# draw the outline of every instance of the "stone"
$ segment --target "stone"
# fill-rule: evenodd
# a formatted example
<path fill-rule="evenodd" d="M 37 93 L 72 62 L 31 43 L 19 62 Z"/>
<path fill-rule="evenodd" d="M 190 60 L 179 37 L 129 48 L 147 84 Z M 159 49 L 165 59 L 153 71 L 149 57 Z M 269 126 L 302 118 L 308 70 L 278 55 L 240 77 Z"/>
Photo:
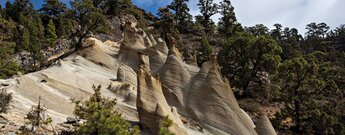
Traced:
<path fill-rule="evenodd" d="M 78 119 L 74 117 L 67 117 L 66 120 L 66 124 L 71 124 L 78 123 Z"/>

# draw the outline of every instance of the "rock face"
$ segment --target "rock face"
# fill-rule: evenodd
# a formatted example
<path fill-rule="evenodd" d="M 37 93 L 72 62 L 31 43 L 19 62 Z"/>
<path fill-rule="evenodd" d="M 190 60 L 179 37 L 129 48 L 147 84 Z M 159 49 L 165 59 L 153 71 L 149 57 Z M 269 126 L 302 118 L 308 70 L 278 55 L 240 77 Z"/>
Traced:
<path fill-rule="evenodd" d="M 130 67 L 124 64 L 122 64 L 119 68 L 117 74 L 117 81 L 124 82 L 122 83 L 127 83 L 133 86 L 137 86 L 137 76 L 135 71 Z"/>
<path fill-rule="evenodd" d="M 268 115 L 262 114 L 259 117 L 259 118 L 256 123 L 256 127 L 255 129 L 259 135 L 277 135 L 277 134 L 274 129 L 268 117 L 266 116 Z"/>
<path fill-rule="evenodd" d="M 171 44 L 169 48 L 169 51 L 167 59 L 164 65 L 161 69 L 159 73 L 160 74 L 163 87 L 164 94 L 170 104 L 179 108 L 179 109 L 183 109 L 183 106 L 184 88 L 190 80 L 191 76 L 188 71 L 185 67 L 185 63 L 182 62 L 181 55 L 175 46 L 175 43 L 173 39 L 170 40 L 172 40 Z"/>
<path fill-rule="evenodd" d="M 247 118 L 246 114 L 241 110 L 233 94 L 230 86 L 227 80 L 221 77 L 216 60 L 213 54 L 211 61 L 205 63 L 197 76 L 192 83 L 190 89 L 186 98 L 186 102 L 187 110 L 191 113 L 191 117 L 197 119 L 202 125 L 213 133 L 218 135 L 225 134 L 242 134 L 251 135 L 256 134 L 251 120 Z"/>
<path fill-rule="evenodd" d="M 55 124 L 64 122 L 67 117 L 73 117 L 74 106 L 70 101 L 71 98 L 83 100 L 87 98 L 92 92 L 92 85 L 102 85 L 102 93 L 105 97 L 112 98 L 116 98 L 118 103 L 116 107 L 117 111 L 123 114 L 124 118 L 135 123 L 141 123 L 143 129 L 141 134 L 158 134 L 163 119 L 167 116 L 173 121 L 173 126 L 168 129 L 178 135 L 210 135 L 226 135 L 230 134 L 241 135 L 253 135 L 260 134 L 275 135 L 275 132 L 267 116 L 261 116 L 255 126 L 247 113 L 240 108 L 230 86 L 228 81 L 221 76 L 215 55 L 212 55 L 211 60 L 203 64 L 201 68 L 197 67 L 195 57 L 187 58 L 187 63 L 176 47 L 176 41 L 172 38 L 168 38 L 167 45 L 162 39 L 146 34 L 143 30 L 135 28 L 135 24 L 128 20 L 123 27 L 122 39 L 117 42 L 113 42 L 109 41 L 103 42 L 94 38 L 87 40 L 89 47 L 72 54 L 64 59 L 57 62 L 47 69 L 6 80 L 6 89 L 13 93 L 14 102 L 12 112 L 22 118 L 26 113 L 37 101 L 39 94 L 42 98 L 41 101 L 46 107 Z"/>
<path fill-rule="evenodd" d="M 174 133 L 180 135 L 186 135 L 187 133 L 182 122 L 181 121 L 178 115 L 176 108 L 171 108 L 168 104 L 164 96 L 159 78 L 159 76 L 152 76 L 149 70 L 149 66 L 143 63 L 140 66 L 138 73 L 138 88 L 137 107 L 140 121 L 143 127 L 148 129 L 154 134 L 158 134 L 162 123 L 165 116 L 169 116 L 169 119 L 173 120 L 173 124 L 169 130 Z"/>

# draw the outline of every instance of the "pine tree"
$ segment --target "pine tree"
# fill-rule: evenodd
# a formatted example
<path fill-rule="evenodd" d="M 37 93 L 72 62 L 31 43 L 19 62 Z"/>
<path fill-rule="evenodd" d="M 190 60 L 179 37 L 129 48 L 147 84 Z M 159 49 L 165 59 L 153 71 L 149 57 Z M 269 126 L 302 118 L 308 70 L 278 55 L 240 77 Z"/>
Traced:
<path fill-rule="evenodd" d="M 12 94 L 10 93 L 6 93 L 8 92 L 4 89 L 0 89 L 0 102 L 1 100 L 0 105 L 0 114 L 3 113 L 7 113 L 7 112 L 10 108 L 10 104 L 12 100 Z"/>
<path fill-rule="evenodd" d="M 30 42 L 29 49 L 28 49 L 30 53 L 33 60 L 31 65 L 33 69 L 30 70 L 35 70 L 39 65 L 39 64 L 43 59 L 43 53 L 41 51 L 42 48 L 41 43 L 41 35 L 44 32 L 40 31 L 42 30 L 40 22 L 36 22 L 38 21 L 34 19 L 27 24 L 30 32 Z"/>
<path fill-rule="evenodd" d="M 46 24 L 52 19 L 54 23 L 57 23 L 60 16 L 64 13 L 66 9 L 66 5 L 58 0 L 44 0 L 45 4 L 43 4 L 41 9 L 39 9 L 40 12 L 42 17 L 43 23 Z"/>
<path fill-rule="evenodd" d="M 189 14 L 190 9 L 188 8 L 187 3 L 190 0 L 174 0 L 169 6 L 168 4 L 168 8 L 174 11 L 175 12 L 174 16 L 175 22 L 176 25 L 177 23 L 178 29 L 181 32 L 186 31 L 191 27 L 192 23 L 192 15 Z"/>
<path fill-rule="evenodd" d="M 27 28 L 23 28 L 23 30 L 22 30 L 20 38 L 20 42 L 17 46 L 18 50 L 20 49 L 29 50 L 30 42 L 30 33 L 28 29 Z"/>
<path fill-rule="evenodd" d="M 125 135 L 139 135 L 139 131 L 138 127 L 134 127 L 133 130 L 130 130 L 130 124 L 125 120 L 121 118 L 121 114 L 113 111 L 114 107 L 116 104 L 116 100 L 109 100 L 101 96 L 101 86 L 97 87 L 93 86 L 94 94 L 90 97 L 88 101 L 83 102 L 77 101 L 73 101 L 76 105 L 74 113 L 79 117 L 86 120 L 86 122 L 78 127 L 77 128 L 77 134 L 89 134 L 93 135 L 104 134 L 114 135 L 118 134 Z"/>
<path fill-rule="evenodd" d="M 161 37 L 168 41 L 168 35 L 172 36 L 176 39 L 178 36 L 179 30 L 178 32 L 177 25 L 175 23 L 174 17 L 172 13 L 170 12 L 168 8 L 159 8 L 158 13 L 157 13 L 160 18 L 158 22 L 155 24 L 158 24 L 158 28 L 160 31 Z"/>
<path fill-rule="evenodd" d="M 203 35 L 200 43 L 200 48 L 198 48 L 198 52 L 199 52 L 197 55 L 197 64 L 201 67 L 203 63 L 209 60 L 209 56 L 210 56 L 212 52 L 212 48 L 208 41 L 208 40 L 207 36 Z"/>
<path fill-rule="evenodd" d="M 241 33 L 229 39 L 224 44 L 218 55 L 218 60 L 219 64 L 223 67 L 222 72 L 232 83 L 233 87 L 237 88 L 241 92 L 243 92 L 242 97 L 255 97 L 268 98 L 268 90 L 267 86 L 269 83 L 265 78 L 269 78 L 269 74 L 274 74 L 280 62 L 280 58 L 281 48 L 277 44 L 271 37 L 267 36 L 262 36 L 256 37 L 250 34 L 246 33 Z M 264 77 L 267 73 L 268 77 Z"/>
<path fill-rule="evenodd" d="M 202 16 L 201 21 L 201 23 L 205 29 L 205 31 L 207 34 L 211 34 L 210 33 L 213 29 L 214 22 L 212 21 L 211 17 L 217 13 L 218 13 L 218 5 L 214 3 L 213 4 L 213 0 L 199 0 L 198 6 L 200 10 Z"/>
<path fill-rule="evenodd" d="M 18 65 L 13 61 L 13 55 L 15 52 L 15 46 L 16 46 L 15 42 L 13 42 L 15 38 L 13 34 L 15 30 L 15 23 L 12 21 L 8 21 L 2 18 L 0 18 L 0 78 L 6 78 L 16 74 L 19 69 Z"/>
<path fill-rule="evenodd" d="M 8 8 L 6 12 L 7 18 L 11 18 L 16 22 L 18 22 L 19 16 L 21 14 L 25 16 L 31 16 L 29 15 L 33 14 L 34 9 L 33 8 L 33 3 L 32 5 L 31 0 L 15 0 L 12 5 L 10 2 L 8 2 L 6 3 L 7 9 Z"/>
<path fill-rule="evenodd" d="M 169 131 L 169 126 L 170 128 L 173 124 L 173 122 L 170 118 L 169 120 L 169 116 L 165 116 L 161 124 L 161 126 L 160 130 L 159 135 L 175 135 L 175 134 Z"/>
<path fill-rule="evenodd" d="M 98 8 L 94 7 L 94 6 L 91 0 L 76 0 L 72 2 L 72 6 L 76 20 L 79 24 L 81 28 L 78 28 L 74 34 L 77 38 L 78 38 L 74 48 L 78 49 L 82 48 L 83 41 L 91 32 L 95 34 L 107 31 L 108 24 L 105 17 L 102 13 L 102 10 Z"/>
<path fill-rule="evenodd" d="M 237 21 L 234 10 L 234 8 L 231 4 L 230 0 L 222 0 L 224 1 L 220 3 L 220 8 L 219 6 L 220 12 L 220 13 L 222 16 L 218 24 L 219 32 L 224 35 L 228 38 L 232 36 L 237 32 L 241 31 L 242 28 L 240 23 L 238 22 Z"/>
<path fill-rule="evenodd" d="M 53 45 L 54 47 L 57 41 L 57 37 L 55 29 L 55 24 L 54 26 L 53 20 L 49 20 L 49 22 L 47 26 L 46 31 L 45 37 L 46 41 L 48 44 L 48 45 L 52 47 Z"/>
<path fill-rule="evenodd" d="M 125 12 L 126 11 L 131 10 L 132 8 L 132 4 L 131 0 L 105 0 L 105 2 L 103 3 L 105 3 L 103 8 L 105 13 L 109 15 L 115 14 L 113 15 L 118 15 Z"/>

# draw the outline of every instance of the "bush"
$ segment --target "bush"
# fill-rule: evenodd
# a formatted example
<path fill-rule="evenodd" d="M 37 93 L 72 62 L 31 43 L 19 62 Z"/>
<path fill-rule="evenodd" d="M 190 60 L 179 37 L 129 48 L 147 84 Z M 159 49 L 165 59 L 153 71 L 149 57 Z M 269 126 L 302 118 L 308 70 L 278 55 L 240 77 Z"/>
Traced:
<path fill-rule="evenodd" d="M 159 135 L 176 135 L 170 131 L 169 130 L 169 126 L 170 128 L 173 124 L 173 122 L 170 118 L 169 120 L 169 116 L 165 116 L 167 117 L 164 117 L 163 121 L 162 121 L 160 130 Z"/>
<path fill-rule="evenodd" d="M 130 124 L 125 120 L 124 120 L 118 112 L 114 112 L 113 109 L 116 104 L 116 100 L 111 100 L 101 97 L 101 86 L 95 87 L 93 85 L 94 93 L 88 101 L 83 102 L 77 101 L 73 101 L 76 105 L 75 112 L 74 110 L 75 115 L 87 121 L 83 125 L 78 126 L 76 130 L 77 134 L 89 134 L 96 135 L 100 134 L 109 135 L 114 135 L 118 134 L 125 135 L 139 135 L 139 128 L 135 127 L 131 130 Z"/>
<path fill-rule="evenodd" d="M 5 113 L 9 110 L 10 104 L 10 103 L 12 100 L 12 95 L 11 93 L 7 93 L 5 89 L 1 89 L 0 92 L 0 113 Z"/>
<path fill-rule="evenodd" d="M 25 124 L 31 125 L 31 130 L 26 129 L 25 128 L 23 132 L 26 133 L 33 133 L 35 132 L 35 128 L 38 128 L 42 126 L 43 125 L 48 125 L 52 123 L 52 118 L 47 115 L 47 109 L 42 106 L 41 103 L 41 97 L 39 97 L 38 105 L 36 106 L 32 106 L 31 110 L 27 113 L 25 119 L 27 120 Z"/>

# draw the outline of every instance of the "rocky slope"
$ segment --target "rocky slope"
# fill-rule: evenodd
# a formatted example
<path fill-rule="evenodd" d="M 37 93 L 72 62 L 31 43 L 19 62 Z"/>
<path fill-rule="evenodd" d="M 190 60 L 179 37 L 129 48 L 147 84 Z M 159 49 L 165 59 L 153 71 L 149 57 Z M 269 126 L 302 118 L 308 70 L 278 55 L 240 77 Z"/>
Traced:
<path fill-rule="evenodd" d="M 171 38 L 167 45 L 162 39 L 148 35 L 142 30 L 135 27 L 136 23 L 128 21 L 124 23 L 122 35 L 123 39 L 117 42 L 108 41 L 103 42 L 95 38 L 88 39 L 85 43 L 86 48 L 75 53 L 57 62 L 50 67 L 44 70 L 16 77 L 1 82 L 7 85 L 0 86 L 13 93 L 14 99 L 10 114 L 6 116 L 7 119 L 18 118 L 13 120 L 19 125 L 25 121 L 19 119 L 24 117 L 26 113 L 33 105 L 37 104 L 38 96 L 42 97 L 41 101 L 48 110 L 48 115 L 54 119 L 54 125 L 65 122 L 67 117 L 73 117 L 73 111 L 74 107 L 70 100 L 73 99 L 86 99 L 92 92 L 92 85 L 102 85 L 102 92 L 106 97 L 113 98 L 117 98 L 118 103 L 116 109 L 123 114 L 124 118 L 134 123 L 140 123 L 143 127 L 142 134 L 158 134 L 160 124 L 165 115 L 174 121 L 171 130 L 178 135 L 197 134 L 211 134 L 216 135 L 239 134 L 253 135 L 260 134 L 268 135 L 275 134 L 274 130 L 268 119 L 265 115 L 261 116 L 258 122 L 254 123 L 246 112 L 240 108 L 233 94 L 228 81 L 221 76 L 215 57 L 212 57 L 211 61 L 207 62 L 200 68 L 192 64 L 187 64 L 183 59 L 180 53 L 175 46 L 175 40 Z"/>

